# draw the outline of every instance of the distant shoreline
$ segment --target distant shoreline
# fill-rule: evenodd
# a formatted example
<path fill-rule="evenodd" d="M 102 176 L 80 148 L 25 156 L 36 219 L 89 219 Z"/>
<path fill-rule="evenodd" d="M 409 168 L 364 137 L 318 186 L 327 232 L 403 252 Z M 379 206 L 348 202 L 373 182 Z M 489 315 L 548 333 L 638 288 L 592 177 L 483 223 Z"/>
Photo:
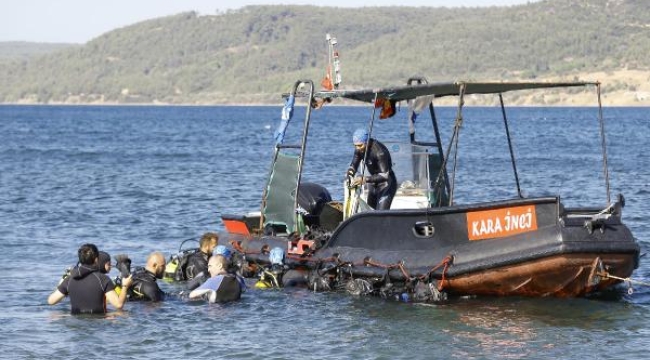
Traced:
<path fill-rule="evenodd" d="M 88 107 L 92 106 L 101 107 L 277 107 L 281 108 L 284 104 L 249 104 L 243 103 L 221 104 L 173 104 L 169 103 L 165 104 L 161 103 L 0 103 L 0 106 L 15 106 L 22 107 L 35 106 L 40 107 L 53 106 L 72 107 L 76 106 L 83 107 Z M 505 107 L 595 107 L 598 105 L 594 100 L 594 104 L 511 104 L 505 103 Z M 639 108 L 650 107 L 650 103 L 636 104 L 608 104 L 603 101 L 603 107 L 634 107 Z M 322 108 L 333 107 L 370 107 L 370 104 L 357 103 L 357 104 L 350 103 L 348 104 L 328 104 Z M 493 104 L 465 104 L 464 107 L 491 107 L 496 106 Z M 450 103 L 438 104 L 434 103 L 435 106 L 442 107 L 455 107 L 458 105 Z M 297 104 L 298 108 L 306 104 Z"/>

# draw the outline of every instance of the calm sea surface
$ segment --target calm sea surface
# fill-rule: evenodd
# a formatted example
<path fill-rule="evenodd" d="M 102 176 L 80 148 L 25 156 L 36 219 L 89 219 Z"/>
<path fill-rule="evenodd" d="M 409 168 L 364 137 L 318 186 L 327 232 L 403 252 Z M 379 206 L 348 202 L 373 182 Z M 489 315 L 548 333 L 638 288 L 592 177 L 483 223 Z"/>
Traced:
<path fill-rule="evenodd" d="M 313 293 L 298 288 L 281 291 L 249 290 L 238 303 L 223 306 L 173 300 L 159 304 L 128 303 L 123 310 L 101 318 L 69 316 L 69 301 L 50 307 L 45 301 L 67 266 L 75 265 L 77 247 L 90 241 L 112 254 L 128 253 L 136 265 L 142 265 L 148 253 L 157 250 L 171 256 L 185 239 L 196 239 L 205 231 L 223 231 L 220 214 L 244 212 L 258 207 L 272 152 L 273 132 L 280 119 L 280 107 L 116 107 L 0 106 L 0 358 L 23 359 L 61 358 L 80 359 L 117 358 L 151 359 L 202 358 L 263 359 L 326 358 L 394 359 L 643 359 L 650 350 L 650 286 L 638 285 L 630 296 L 624 290 L 594 299 L 481 298 L 456 301 L 442 305 L 408 304 L 376 298 L 359 298 L 337 293 Z M 522 189 L 525 195 L 560 195 L 567 204 L 585 204 L 604 207 L 607 202 L 595 108 L 514 108 L 508 113 Z M 650 108 L 604 108 L 612 198 L 620 192 L 627 198 L 623 217 L 646 253 L 650 240 Z M 459 203 L 517 196 L 499 109 L 468 108 L 461 134 L 456 194 Z M 352 156 L 351 133 L 371 116 L 367 107 L 332 107 L 314 112 L 305 179 L 325 185 L 336 199 L 342 199 L 342 177 Z M 375 123 L 378 138 L 385 140 L 405 139 L 405 110 L 394 119 Z M 445 148 L 449 142 L 455 108 L 441 108 L 441 132 Z M 646 255 L 632 278 L 650 284 L 650 266 Z M 161 283 L 170 292 L 181 290 L 175 284 Z M 293 121 L 302 120 L 299 111 Z"/>

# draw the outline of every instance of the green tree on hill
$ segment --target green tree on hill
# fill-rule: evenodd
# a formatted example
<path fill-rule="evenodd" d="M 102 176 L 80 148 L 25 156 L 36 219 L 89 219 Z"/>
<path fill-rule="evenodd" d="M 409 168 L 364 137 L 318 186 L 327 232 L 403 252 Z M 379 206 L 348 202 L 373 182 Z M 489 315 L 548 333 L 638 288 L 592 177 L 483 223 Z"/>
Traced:
<path fill-rule="evenodd" d="M 518 6 L 478 8 L 387 7 L 339 8 L 308 6 L 252 6 L 205 17 L 192 12 L 146 21 L 109 32 L 81 46 L 70 47 L 36 56 L 6 59 L 0 58 L 0 102 L 13 102 L 35 99 L 40 102 L 93 101 L 150 103 L 154 101 L 177 103 L 277 102 L 280 94 L 298 78 L 313 78 L 317 83 L 324 72 L 326 59 L 325 33 L 331 33 L 339 39 L 344 87 L 354 88 L 402 83 L 410 76 L 422 75 L 433 81 L 456 79 L 500 79 L 566 77 L 578 72 L 624 69 L 650 70 L 646 55 L 650 53 L 650 2 L 639 0 L 546 0 Z"/>

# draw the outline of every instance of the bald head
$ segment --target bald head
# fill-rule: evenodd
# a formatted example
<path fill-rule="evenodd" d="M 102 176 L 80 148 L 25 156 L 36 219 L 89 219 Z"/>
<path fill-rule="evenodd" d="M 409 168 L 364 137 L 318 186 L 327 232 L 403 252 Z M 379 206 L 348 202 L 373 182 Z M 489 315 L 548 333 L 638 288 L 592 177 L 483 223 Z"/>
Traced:
<path fill-rule="evenodd" d="M 211 276 L 214 276 L 223 273 L 225 273 L 228 266 L 228 260 L 222 255 L 214 255 L 209 258 L 208 264 L 208 270 Z"/>
<path fill-rule="evenodd" d="M 157 278 L 162 278 L 165 269 L 166 263 L 164 255 L 160 252 L 151 253 L 147 259 L 146 269 L 150 272 L 156 275 Z"/>

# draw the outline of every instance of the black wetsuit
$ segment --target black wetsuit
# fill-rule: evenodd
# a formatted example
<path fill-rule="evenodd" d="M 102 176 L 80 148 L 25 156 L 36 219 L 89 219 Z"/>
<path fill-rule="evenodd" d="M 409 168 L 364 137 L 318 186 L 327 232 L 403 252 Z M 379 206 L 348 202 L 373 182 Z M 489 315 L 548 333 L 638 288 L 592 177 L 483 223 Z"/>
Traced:
<path fill-rule="evenodd" d="M 211 290 L 214 294 L 207 293 L 207 300 L 211 302 L 225 302 L 239 300 L 241 296 L 242 289 L 245 285 L 242 279 L 239 278 L 235 275 L 226 273 L 217 275 L 210 278 L 201 285 L 198 289 L 200 290 L 204 289 Z"/>
<path fill-rule="evenodd" d="M 368 188 L 368 194 L 367 203 L 373 208 L 377 210 L 389 209 L 397 189 L 397 181 L 395 175 L 392 170 L 392 162 L 390 154 L 385 145 L 378 141 L 371 138 L 369 144 L 368 154 L 365 162 L 367 170 L 371 175 L 365 178 Z M 356 148 L 348 172 L 350 175 L 354 175 L 360 163 L 364 158 L 365 147 L 363 150 Z"/>
<path fill-rule="evenodd" d="M 166 294 L 158 287 L 156 275 L 144 269 L 142 269 L 133 273 L 133 282 L 130 288 L 128 289 L 129 293 L 129 300 L 138 301 L 162 301 Z"/>
<path fill-rule="evenodd" d="M 197 276 L 203 271 L 205 278 L 209 277 L 208 268 L 208 261 L 209 255 L 201 251 L 197 251 L 189 256 L 187 262 L 187 266 L 185 272 L 185 279 L 190 280 Z"/>
<path fill-rule="evenodd" d="M 72 314 L 102 314 L 106 313 L 106 301 L 105 294 L 115 289 L 114 284 L 108 276 L 99 272 L 98 267 L 83 265 L 79 265 L 72 270 L 70 275 L 64 279 L 58 287 L 59 292 L 70 297 L 71 311 Z"/>

